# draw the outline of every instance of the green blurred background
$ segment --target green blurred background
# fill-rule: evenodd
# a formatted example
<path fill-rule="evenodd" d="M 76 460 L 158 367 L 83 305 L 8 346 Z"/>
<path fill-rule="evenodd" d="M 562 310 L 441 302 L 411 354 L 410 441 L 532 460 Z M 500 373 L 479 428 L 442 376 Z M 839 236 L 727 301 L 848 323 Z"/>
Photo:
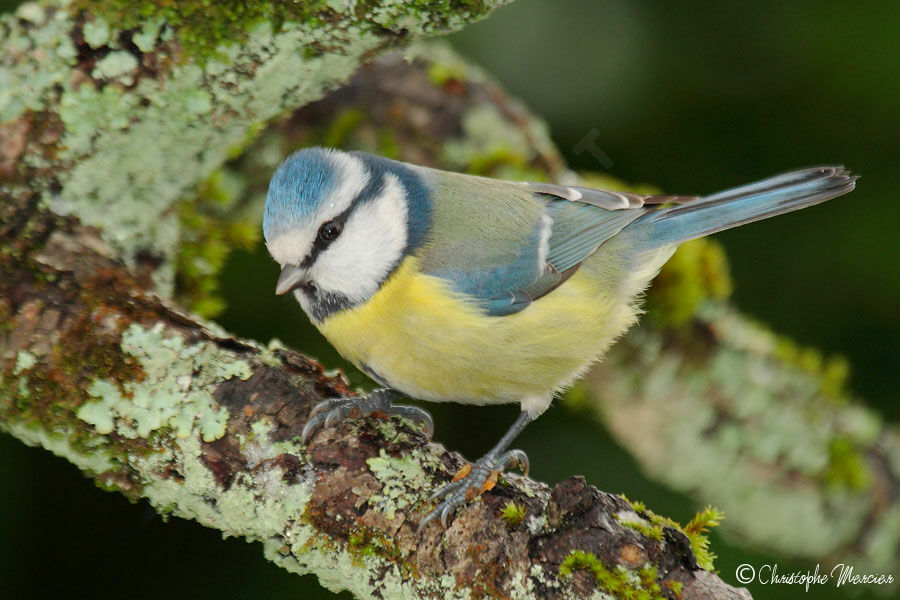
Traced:
<path fill-rule="evenodd" d="M 589 153 L 575 153 L 575 147 L 592 129 L 600 133 L 595 142 L 612 162 L 609 172 L 625 181 L 654 183 L 667 192 L 706 193 L 796 167 L 840 161 L 862 176 L 856 193 L 821 206 L 717 235 L 731 259 L 737 306 L 797 341 L 848 356 L 853 367 L 852 388 L 891 421 L 900 421 L 900 203 L 897 192 L 900 143 L 900 9 L 895 2 L 763 1 L 737 6 L 708 2 L 557 0 L 518 0 L 485 21 L 449 38 L 457 49 L 492 72 L 502 85 L 548 121 L 553 137 L 573 167 L 583 170 L 604 169 Z M 332 598 L 309 577 L 300 580 L 263 561 L 260 548 L 179 519 L 165 523 L 145 504 L 130 505 L 117 495 L 102 493 L 65 462 L 0 434 L 0 597 L 48 598 L 63 595 L 145 598 Z M 522 435 L 516 445 L 530 453 L 534 476 L 552 484 L 580 472 L 601 488 L 645 501 L 651 509 L 685 522 L 699 506 L 643 477 L 637 465 L 594 423 L 555 407 Z M 341 364 L 333 351 L 310 331 L 294 302 L 271 296 L 276 269 L 262 252 L 234 254 L 222 277 L 229 308 L 219 322 L 238 334 L 264 340 L 274 336 L 321 358 L 329 367 Z M 472 408 L 430 405 L 437 424 L 436 439 L 474 459 L 492 445 L 516 414 L 516 407 Z M 807 568 L 807 564 L 743 550 L 715 533 L 713 544 L 721 577 L 733 584 L 736 565 L 778 563 L 781 572 Z M 815 598 L 876 598 L 875 589 L 828 588 L 812 591 Z M 799 590 L 751 584 L 756 599 L 795 597 Z M 482 425 L 478 437 L 469 434 L 472 422 Z"/>

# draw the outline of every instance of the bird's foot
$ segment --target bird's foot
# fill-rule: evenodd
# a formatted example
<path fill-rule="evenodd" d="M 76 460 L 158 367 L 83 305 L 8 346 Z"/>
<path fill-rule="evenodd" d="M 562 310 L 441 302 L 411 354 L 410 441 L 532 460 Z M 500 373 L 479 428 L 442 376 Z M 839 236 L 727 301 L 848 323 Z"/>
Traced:
<path fill-rule="evenodd" d="M 515 466 L 519 466 L 527 477 L 529 466 L 527 455 L 521 450 L 515 449 L 500 453 L 491 452 L 474 463 L 468 463 L 458 471 L 451 482 L 441 487 L 429 497 L 428 502 L 441 498 L 445 498 L 437 507 L 423 518 L 418 527 L 419 533 L 432 521 L 439 518 L 442 526 L 446 529 L 448 517 L 454 513 L 456 509 L 494 487 L 501 473 Z"/>
<path fill-rule="evenodd" d="M 401 395 L 392 389 L 379 389 L 362 396 L 336 398 L 323 401 L 315 405 L 310 413 L 309 419 L 303 428 L 301 434 L 302 443 L 306 443 L 320 427 L 328 427 L 338 422 L 349 418 L 353 419 L 371 415 L 397 416 L 408 420 L 421 427 L 430 440 L 435 428 L 431 415 L 425 410 L 415 406 L 407 405 L 394 405 L 391 401 Z"/>

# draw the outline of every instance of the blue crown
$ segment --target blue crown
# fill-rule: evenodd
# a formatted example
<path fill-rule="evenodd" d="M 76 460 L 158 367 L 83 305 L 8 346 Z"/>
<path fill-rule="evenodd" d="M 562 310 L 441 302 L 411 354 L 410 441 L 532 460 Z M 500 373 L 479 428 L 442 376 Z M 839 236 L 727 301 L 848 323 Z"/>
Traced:
<path fill-rule="evenodd" d="M 316 209 L 322 201 L 337 185 L 336 174 L 332 164 L 329 160 L 330 151 L 320 148 L 308 148 L 295 153 L 284 160 L 273 175 L 268 188 L 263 219 L 263 230 L 265 238 L 269 240 L 283 232 L 301 226 Z"/>

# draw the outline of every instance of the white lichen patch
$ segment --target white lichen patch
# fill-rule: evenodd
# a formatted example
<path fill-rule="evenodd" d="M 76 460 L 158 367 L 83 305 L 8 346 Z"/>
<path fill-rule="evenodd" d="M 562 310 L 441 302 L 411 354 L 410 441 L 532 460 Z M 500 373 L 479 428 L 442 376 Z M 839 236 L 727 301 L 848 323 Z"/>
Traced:
<path fill-rule="evenodd" d="M 101 17 L 96 16 L 85 23 L 82 31 L 85 42 L 92 48 L 99 48 L 105 46 L 110 40 L 110 27 L 106 20 Z"/>
<path fill-rule="evenodd" d="M 559 590 L 564 585 L 556 570 L 544 565 L 538 564 L 532 564 L 523 583 L 518 587 L 519 591 L 519 595 L 511 594 L 512 598 L 520 597 L 527 598 L 535 598 L 533 591 L 536 585 L 544 589 L 550 589 Z M 611 597 L 604 595 L 599 590 L 590 598 L 594 600 L 601 597 L 605 600 L 611 600 Z M 574 598 L 576 597 L 573 593 L 570 597 Z M 597 592 L 602 596 L 596 596 Z"/>
<path fill-rule="evenodd" d="M 619 523 L 626 524 L 641 525 L 646 526 L 648 522 L 635 512 L 633 511 L 622 510 L 614 513 L 614 517 Z"/>
<path fill-rule="evenodd" d="M 180 335 L 165 335 L 161 322 L 148 330 L 134 323 L 123 333 L 121 347 L 127 353 L 137 358 L 146 376 L 142 381 L 125 382 L 121 388 L 114 383 L 102 379 L 92 382 L 87 393 L 98 399 L 80 406 L 76 416 L 97 428 L 98 433 L 108 434 L 114 431 L 127 438 L 145 438 L 152 432 L 166 427 L 171 428 L 177 438 L 187 439 L 196 429 L 204 441 L 211 441 L 223 437 L 228 416 L 227 409 L 218 406 L 211 393 L 221 381 L 234 377 L 244 379 L 250 376 L 252 368 L 244 361 L 235 359 L 208 341 L 186 346 Z"/>
<path fill-rule="evenodd" d="M 422 490 L 426 484 L 426 477 L 418 460 L 411 455 L 404 455 L 399 458 L 392 458 L 381 448 L 379 456 L 370 458 L 366 461 L 370 470 L 383 485 L 381 493 L 370 496 L 369 504 L 382 512 L 388 520 L 394 520 L 397 510 L 402 510 L 416 502 L 419 498 L 419 494 L 410 490 Z"/>
<path fill-rule="evenodd" d="M 403 575 L 397 565 L 377 557 L 367 557 L 363 562 L 345 551 L 335 548 L 330 541 L 313 534 L 307 539 L 287 548 L 277 540 L 269 540 L 264 543 L 266 558 L 291 572 L 299 574 L 316 573 L 322 586 L 335 593 L 346 590 L 358 598 L 389 598 L 393 600 L 416 600 L 433 597 L 444 598 L 448 600 L 469 600 L 472 596 L 470 588 L 459 585 L 455 577 L 449 574 L 438 577 L 409 578 Z"/>
<path fill-rule="evenodd" d="M 59 116 L 66 125 L 66 135 L 65 142 L 67 150 L 72 153 L 86 152 L 99 129 L 116 130 L 126 129 L 130 122 L 130 114 L 139 99 L 114 86 L 107 86 L 99 91 L 89 85 L 84 85 L 75 90 L 65 92 L 60 99 Z M 61 211 L 73 210 L 75 207 L 61 200 L 54 204 Z M 105 210 L 113 210 L 113 206 L 106 206 Z M 132 206 L 129 211 L 136 212 Z"/>
<path fill-rule="evenodd" d="M 542 513 L 538 515 L 529 515 L 526 519 L 526 525 L 531 535 L 536 536 L 545 532 L 546 532 L 548 527 L 547 518 L 545 514 Z"/>
<path fill-rule="evenodd" d="M 0 122 L 12 121 L 28 110 L 39 110 L 45 107 L 47 97 L 56 86 L 63 85 L 67 78 L 69 70 L 77 55 L 70 33 L 73 23 L 65 19 L 53 18 L 46 22 L 43 8 L 36 3 L 28 3 L 19 8 L 19 14 L 27 16 L 23 20 L 41 24 L 39 28 L 27 33 L 20 27 L 13 24 L 16 17 L 11 14 L 0 17 L 9 26 L 9 34 L 2 39 L 3 54 L 8 60 L 0 62 Z"/>
<path fill-rule="evenodd" d="M 95 67 L 90 75 L 96 79 L 119 79 L 124 85 L 131 85 L 134 79 L 129 75 L 138 67 L 138 61 L 134 54 L 123 50 L 110 53 L 97 62 Z"/>
<path fill-rule="evenodd" d="M 261 461 L 273 459 L 280 453 L 275 446 L 261 440 L 255 451 L 261 462 L 248 465 L 249 471 L 238 473 L 227 490 L 213 480 L 208 467 L 197 459 L 200 449 L 196 438 L 191 438 L 181 447 L 187 451 L 185 458 L 185 482 L 190 478 L 204 487 L 203 494 L 211 494 L 215 500 L 215 510 L 218 527 L 232 536 L 239 536 L 254 540 L 264 540 L 277 535 L 284 540 L 289 540 L 293 537 L 290 524 L 298 520 L 312 493 L 312 482 L 305 479 L 292 483 L 284 482 L 282 468 Z M 194 504 L 192 510 L 208 516 L 207 507 Z"/>
<path fill-rule="evenodd" d="M 97 474 L 116 469 L 116 463 L 111 455 L 105 451 L 99 450 L 86 453 L 75 449 L 70 442 L 70 436 L 68 432 L 58 432 L 50 433 L 45 429 L 15 421 L 10 421 L 3 424 L 4 431 L 16 437 L 28 445 L 42 447 L 57 455 L 70 461 L 85 472 Z"/>
<path fill-rule="evenodd" d="M 132 41 L 141 52 L 150 52 L 154 47 L 157 41 L 160 36 L 163 24 L 162 20 L 158 19 L 150 19 L 145 22 L 138 31 L 132 35 Z"/>
<path fill-rule="evenodd" d="M 16 11 L 16 15 L 18 18 L 33 24 L 38 25 L 42 24 L 46 18 L 46 10 L 37 2 L 26 2 L 19 6 Z"/>
<path fill-rule="evenodd" d="M 27 351 L 19 351 L 17 355 L 13 373 L 17 375 L 24 371 L 32 368 L 37 362 L 36 357 L 31 353 Z"/>
<path fill-rule="evenodd" d="M 93 426 L 98 433 L 105 435 L 112 433 L 115 428 L 115 418 L 117 414 L 117 407 L 124 402 L 119 389 L 113 383 L 106 380 L 96 380 L 89 386 L 87 391 L 90 396 L 100 399 L 96 402 L 87 402 L 80 407 L 76 414 L 78 418 Z M 125 402 L 123 408 L 127 409 L 127 402 Z"/>

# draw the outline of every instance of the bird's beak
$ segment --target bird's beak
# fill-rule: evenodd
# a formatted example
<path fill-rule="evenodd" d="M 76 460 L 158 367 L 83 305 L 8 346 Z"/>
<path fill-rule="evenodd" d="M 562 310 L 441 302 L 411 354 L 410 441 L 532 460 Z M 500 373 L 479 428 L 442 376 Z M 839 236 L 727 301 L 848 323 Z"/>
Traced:
<path fill-rule="evenodd" d="M 289 264 L 284 266 L 277 281 L 275 292 L 276 295 L 281 295 L 291 291 L 304 282 L 307 275 L 307 270 L 299 266 Z"/>

